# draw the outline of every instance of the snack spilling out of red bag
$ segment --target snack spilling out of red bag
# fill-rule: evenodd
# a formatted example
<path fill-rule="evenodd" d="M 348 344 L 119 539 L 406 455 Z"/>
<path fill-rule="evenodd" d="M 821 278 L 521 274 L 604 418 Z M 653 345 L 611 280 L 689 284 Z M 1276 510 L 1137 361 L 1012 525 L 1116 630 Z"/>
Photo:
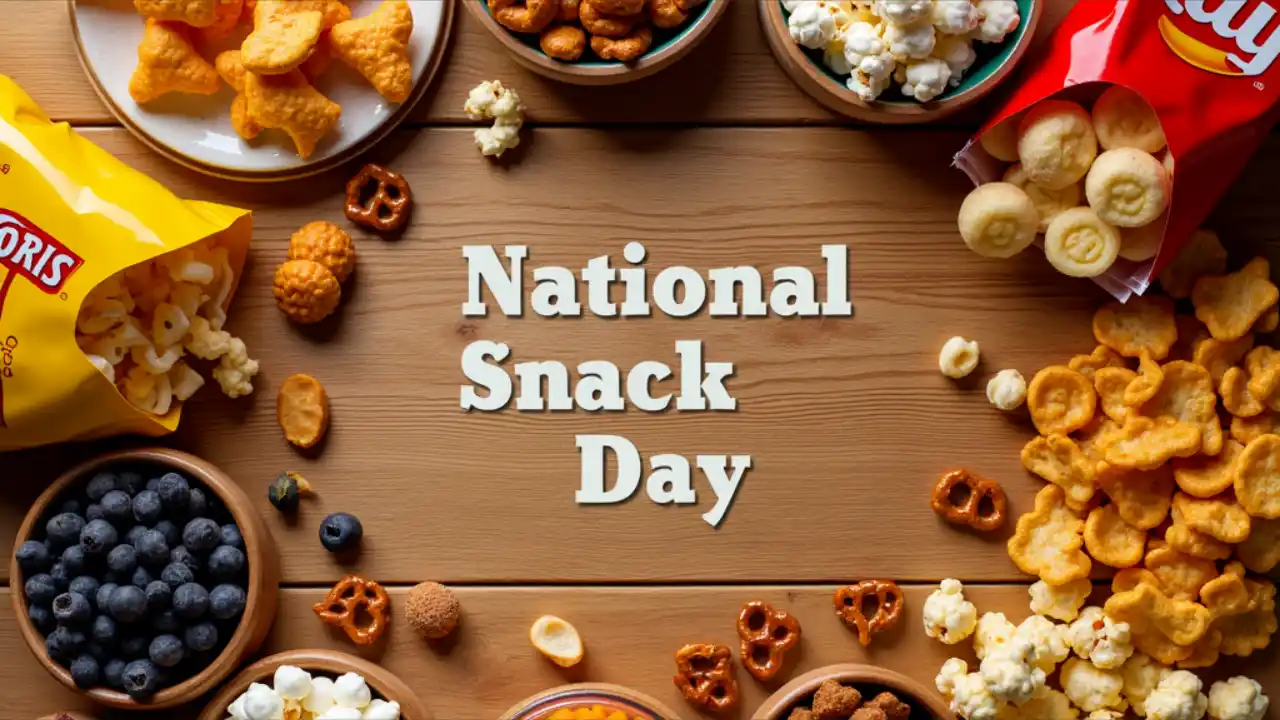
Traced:
<path fill-rule="evenodd" d="M 1090 277 L 1120 300 L 1145 292 L 1155 277 L 1183 248 L 1269 132 L 1278 117 L 1280 30 L 1276 6 L 1265 0 L 1120 0 L 1077 3 L 1021 77 L 1020 84 L 953 161 L 979 186 L 966 200 L 959 219 L 962 237 L 976 253 L 993 257 L 1010 257 L 1040 239 L 1050 263 L 1069 276 Z"/>

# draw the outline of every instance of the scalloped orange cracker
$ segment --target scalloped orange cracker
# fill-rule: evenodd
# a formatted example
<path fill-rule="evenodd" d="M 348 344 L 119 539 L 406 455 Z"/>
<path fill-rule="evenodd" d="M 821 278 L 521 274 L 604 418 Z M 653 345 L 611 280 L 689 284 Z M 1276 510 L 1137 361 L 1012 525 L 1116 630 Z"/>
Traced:
<path fill-rule="evenodd" d="M 1158 276 L 1162 286 L 1168 295 L 1174 298 L 1190 298 L 1195 281 L 1203 275 L 1225 273 L 1227 266 L 1227 252 L 1216 234 L 1211 230 L 1201 229 L 1193 233 L 1181 251 Z"/>
<path fill-rule="evenodd" d="M 1146 583 L 1151 585 L 1157 589 L 1163 591 L 1159 578 L 1149 571 L 1141 567 L 1119 569 L 1112 578 L 1111 588 L 1113 593 L 1127 592 L 1136 588 L 1139 584 Z"/>
<path fill-rule="evenodd" d="M 1224 445 L 1223 451 L 1216 456 L 1201 456 L 1174 459 L 1172 463 L 1175 480 L 1180 489 L 1192 496 L 1202 498 L 1210 498 L 1232 487 L 1234 482 L 1234 464 L 1245 445 L 1233 439 L 1227 439 Z"/>
<path fill-rule="evenodd" d="M 1129 469 L 1151 470 L 1159 467 L 1174 457 L 1189 457 L 1199 451 L 1201 442 L 1200 428 L 1170 417 L 1151 418 L 1139 415 L 1131 415 L 1119 429 L 1109 435 L 1103 456 L 1107 463 L 1118 468 Z"/>
<path fill-rule="evenodd" d="M 1280 306 L 1271 306 L 1254 325 L 1252 329 L 1252 333 L 1265 334 L 1273 332 L 1280 326 Z"/>
<path fill-rule="evenodd" d="M 1167 360 L 1192 360 L 1195 349 L 1201 341 L 1212 337 L 1204 326 L 1194 315 L 1178 314 L 1175 318 L 1175 325 L 1177 329 L 1177 340 L 1171 349 Z"/>
<path fill-rule="evenodd" d="M 1042 434 L 1060 433 L 1065 434 L 1084 427 L 1095 415 L 1097 399 L 1095 390 L 1087 377 L 1065 366 L 1047 366 L 1037 372 L 1029 385 L 1026 403 L 1037 430 Z"/>
<path fill-rule="evenodd" d="M 1095 492 L 1094 477 L 1094 465 L 1072 439 L 1056 433 L 1045 437 L 1036 437 L 1026 444 L 1021 452 L 1021 462 L 1026 469 L 1046 480 L 1063 488 L 1067 504 L 1076 509 L 1082 508 L 1088 504 Z"/>
<path fill-rule="evenodd" d="M 1224 437 L 1220 420 L 1217 414 L 1217 397 L 1212 379 L 1206 369 L 1194 363 L 1183 361 L 1173 361 L 1163 366 L 1163 380 L 1156 394 L 1141 407 L 1141 414 L 1154 418 L 1169 417 L 1199 428 L 1201 435 L 1199 451 L 1207 455 L 1216 455 L 1221 451 Z"/>
<path fill-rule="evenodd" d="M 1193 347 L 1192 362 L 1204 367 L 1209 373 L 1215 384 L 1220 382 L 1227 369 L 1241 362 L 1248 352 L 1252 349 L 1254 340 L 1252 333 L 1247 334 L 1235 340 L 1220 340 L 1210 337 L 1199 342 Z"/>
<path fill-rule="evenodd" d="M 1136 372 L 1125 367 L 1117 367 L 1107 366 L 1093 371 L 1093 379 L 1095 390 L 1098 396 L 1098 403 L 1105 415 L 1112 420 L 1118 423 L 1123 423 L 1132 410 L 1125 402 L 1126 390 L 1138 376 Z"/>
<path fill-rule="evenodd" d="M 1132 298 L 1126 303 L 1112 302 L 1104 305 L 1095 312 L 1092 322 L 1093 332 L 1098 342 L 1112 348 L 1121 355 L 1128 357 L 1138 357 L 1145 348 L 1157 362 L 1164 359 L 1177 339 L 1177 328 L 1174 317 L 1174 308 L 1171 299 L 1162 296 L 1148 295 Z"/>
<path fill-rule="evenodd" d="M 1236 416 L 1231 419 L 1230 432 L 1232 438 L 1245 445 L 1264 434 L 1274 434 L 1280 427 L 1280 419 L 1269 410 L 1255 417 L 1244 418 Z"/>
<path fill-rule="evenodd" d="M 1275 609 L 1275 600 L 1276 588 L 1269 580 L 1258 578 L 1246 578 L 1243 583 L 1249 592 L 1250 604 L 1253 608 L 1249 612 L 1222 618 L 1216 621 L 1215 626 L 1223 633 L 1222 654 L 1238 656 L 1249 656 L 1256 650 L 1266 648 L 1277 629 L 1277 619 Z"/>
<path fill-rule="evenodd" d="M 1128 523 L 1138 528 L 1150 530 L 1160 525 L 1168 516 L 1175 487 L 1172 470 L 1166 466 L 1147 471 L 1121 469 L 1108 466 L 1097 473 L 1096 480 L 1098 485 L 1117 507 L 1122 518 Z"/>
<path fill-rule="evenodd" d="M 1207 608 L 1214 619 L 1247 613 L 1253 609 L 1249 590 L 1244 584 L 1245 568 L 1238 560 L 1227 564 L 1220 576 L 1205 584 L 1200 593 L 1201 603 Z"/>
<path fill-rule="evenodd" d="M 1164 539 L 1170 549 L 1195 557 L 1213 560 L 1222 560 L 1230 557 L 1232 550 L 1231 546 L 1185 525 L 1175 522 L 1166 529 Z"/>
<path fill-rule="evenodd" d="M 1074 438 L 1079 447 L 1092 462 L 1096 463 L 1102 461 L 1102 449 L 1110 433 L 1118 429 L 1119 425 L 1104 415 L 1097 415 L 1088 425 L 1076 432 Z"/>
<path fill-rule="evenodd" d="M 1274 411 L 1280 398 L 1273 397 L 1276 389 L 1280 382 L 1280 351 L 1266 346 L 1260 346 L 1249 350 L 1244 359 L 1244 367 L 1247 371 L 1249 393 L 1260 402 L 1269 405 Z"/>
<path fill-rule="evenodd" d="M 1122 568 L 1135 566 L 1142 561 L 1147 535 L 1146 531 L 1128 524 L 1120 517 L 1117 507 L 1113 504 L 1095 508 L 1088 515 L 1083 532 L 1085 548 L 1093 559 L 1111 567 Z"/>
<path fill-rule="evenodd" d="M 1203 322 L 1215 338 L 1222 340 L 1234 340 L 1247 334 L 1255 323 L 1280 299 L 1280 291 L 1269 279 L 1269 265 L 1263 257 L 1253 258 L 1242 270 L 1224 275 L 1205 275 L 1196 280 L 1191 296 L 1197 318 Z"/>
<path fill-rule="evenodd" d="M 1143 350 L 1139 359 L 1139 370 L 1134 379 L 1124 391 L 1123 401 L 1128 407 L 1138 408 L 1155 396 L 1162 386 L 1164 378 L 1163 370 L 1159 364 L 1152 359 L 1148 351 Z"/>
<path fill-rule="evenodd" d="M 1245 371 L 1238 367 L 1231 367 L 1224 373 L 1219 389 L 1224 407 L 1236 418 L 1247 418 L 1259 415 L 1266 409 L 1261 400 L 1253 394 L 1249 388 L 1249 382 Z"/>
<path fill-rule="evenodd" d="M 1250 537 L 1236 547 L 1236 553 L 1246 568 L 1257 573 L 1269 573 L 1280 561 L 1280 519 L 1253 518 Z"/>
<path fill-rule="evenodd" d="M 1191 652 L 1187 657 L 1177 662 L 1177 667 L 1182 670 L 1211 667 L 1216 664 L 1220 658 L 1220 647 L 1223 640 L 1223 635 L 1221 631 L 1211 625 L 1204 635 L 1196 643 L 1190 647 Z"/>
<path fill-rule="evenodd" d="M 1280 518 L 1280 436 L 1267 434 L 1258 437 L 1248 443 L 1236 461 L 1234 488 L 1237 499 L 1251 516 L 1272 519 Z"/>
<path fill-rule="evenodd" d="M 1082 354 L 1074 356 L 1068 363 L 1069 368 L 1093 379 L 1096 371 L 1103 368 L 1126 368 L 1125 359 L 1105 345 L 1098 345 L 1091 354 L 1086 355 Z"/>
<path fill-rule="evenodd" d="M 1105 615 L 1115 621 L 1130 623 L 1131 634 L 1138 636 L 1154 632 L 1163 635 L 1175 644 L 1186 647 L 1195 644 L 1207 631 L 1211 621 L 1210 612 L 1198 603 L 1169 597 L 1150 584 L 1142 583 L 1132 590 L 1112 595 L 1104 605 Z"/>
<path fill-rule="evenodd" d="M 1211 536 L 1223 542 L 1235 544 L 1243 541 L 1249 536 L 1251 518 L 1230 493 L 1207 499 L 1201 499 L 1182 492 L 1176 494 L 1173 500 L 1173 507 L 1180 516 L 1183 523 L 1189 527 Z"/>
<path fill-rule="evenodd" d="M 1179 552 L 1169 547 L 1162 547 L 1148 550 L 1143 562 L 1145 567 L 1159 578 L 1163 589 L 1171 598 L 1193 600 L 1198 597 L 1200 589 L 1219 574 L 1217 567 L 1213 561 Z"/>
<path fill-rule="evenodd" d="M 1039 577 L 1050 585 L 1063 585 L 1079 578 L 1088 577 L 1092 562 L 1082 549 L 1083 541 L 1082 533 L 1084 524 L 1078 513 L 1067 507 L 1065 492 L 1058 485 L 1046 485 L 1036 496 L 1034 510 L 1017 519 L 1015 532 L 1007 544 L 1008 554 L 1020 570 Z"/>

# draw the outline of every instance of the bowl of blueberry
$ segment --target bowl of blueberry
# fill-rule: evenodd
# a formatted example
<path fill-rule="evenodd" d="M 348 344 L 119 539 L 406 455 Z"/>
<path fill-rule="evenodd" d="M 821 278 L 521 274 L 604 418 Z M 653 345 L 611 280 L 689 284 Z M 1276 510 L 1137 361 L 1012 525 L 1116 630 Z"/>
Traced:
<path fill-rule="evenodd" d="M 275 618 L 280 570 L 276 546 L 250 499 L 231 479 L 206 461 L 178 451 L 157 448 L 112 453 L 84 463 L 61 476 L 37 499 L 20 528 L 11 569 L 11 595 L 22 635 L 41 664 L 64 685 L 103 705 L 127 709 L 161 709 L 188 702 L 215 688 L 262 644 Z"/>

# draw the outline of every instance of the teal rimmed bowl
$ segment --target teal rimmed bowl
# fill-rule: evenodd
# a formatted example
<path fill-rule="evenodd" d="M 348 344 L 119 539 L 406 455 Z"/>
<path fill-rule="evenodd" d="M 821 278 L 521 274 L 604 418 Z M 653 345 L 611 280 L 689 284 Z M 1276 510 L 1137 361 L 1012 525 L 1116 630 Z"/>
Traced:
<path fill-rule="evenodd" d="M 790 37 L 787 24 L 787 14 L 780 0 L 760 0 L 760 16 L 766 39 L 783 70 L 809 95 L 832 110 L 861 121 L 890 124 L 924 123 L 938 119 L 962 109 L 985 96 L 1014 69 L 1031 43 L 1043 11 L 1044 0 L 1017 0 L 1021 18 L 1018 28 L 999 45 L 975 44 L 977 58 L 973 66 L 965 73 L 963 81 L 934 100 L 924 104 L 902 96 L 895 83 L 875 101 L 866 103 L 846 87 L 845 80 L 826 67 L 821 52 L 800 47 Z"/>
<path fill-rule="evenodd" d="M 487 0 L 462 0 L 469 10 L 512 54 L 521 65 L 543 76 L 566 83 L 584 85 L 609 85 L 626 83 L 649 76 L 676 62 L 700 43 L 720 19 L 731 0 L 708 0 L 692 11 L 688 20 L 683 26 L 669 30 L 654 28 L 654 41 L 649 51 L 636 61 L 629 63 L 602 61 L 595 57 L 589 47 L 581 60 L 574 62 L 563 62 L 550 58 L 540 49 L 537 34 L 514 33 L 494 20 L 490 13 Z"/>

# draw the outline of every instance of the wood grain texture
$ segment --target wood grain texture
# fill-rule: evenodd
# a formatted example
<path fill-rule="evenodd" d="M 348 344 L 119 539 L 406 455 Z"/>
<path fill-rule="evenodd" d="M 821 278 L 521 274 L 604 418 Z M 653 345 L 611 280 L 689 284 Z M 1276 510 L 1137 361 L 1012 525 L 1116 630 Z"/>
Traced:
<path fill-rule="evenodd" d="M 471 123 L 461 110 L 468 91 L 482 80 L 499 78 L 517 88 L 528 109 L 531 122 L 586 124 L 614 123 L 743 124 L 847 123 L 803 94 L 780 69 L 762 37 L 756 0 L 727 0 L 732 6 L 721 23 L 697 49 L 675 66 L 642 81 L 619 87 L 574 87 L 546 79 L 522 68 L 501 44 L 469 13 L 457 12 L 455 32 L 443 72 L 413 114 L 416 123 Z M 67 14 L 61 0 L 5 0 L 0 3 L 0 71 L 13 77 L 53 118 L 80 124 L 115 124 L 115 120 L 95 96 L 77 61 Z M 1075 0 L 1046 0 L 1046 12 L 1037 33 L 1043 39 Z M 972 124 L 983 116 L 981 108 L 953 121 Z"/>

